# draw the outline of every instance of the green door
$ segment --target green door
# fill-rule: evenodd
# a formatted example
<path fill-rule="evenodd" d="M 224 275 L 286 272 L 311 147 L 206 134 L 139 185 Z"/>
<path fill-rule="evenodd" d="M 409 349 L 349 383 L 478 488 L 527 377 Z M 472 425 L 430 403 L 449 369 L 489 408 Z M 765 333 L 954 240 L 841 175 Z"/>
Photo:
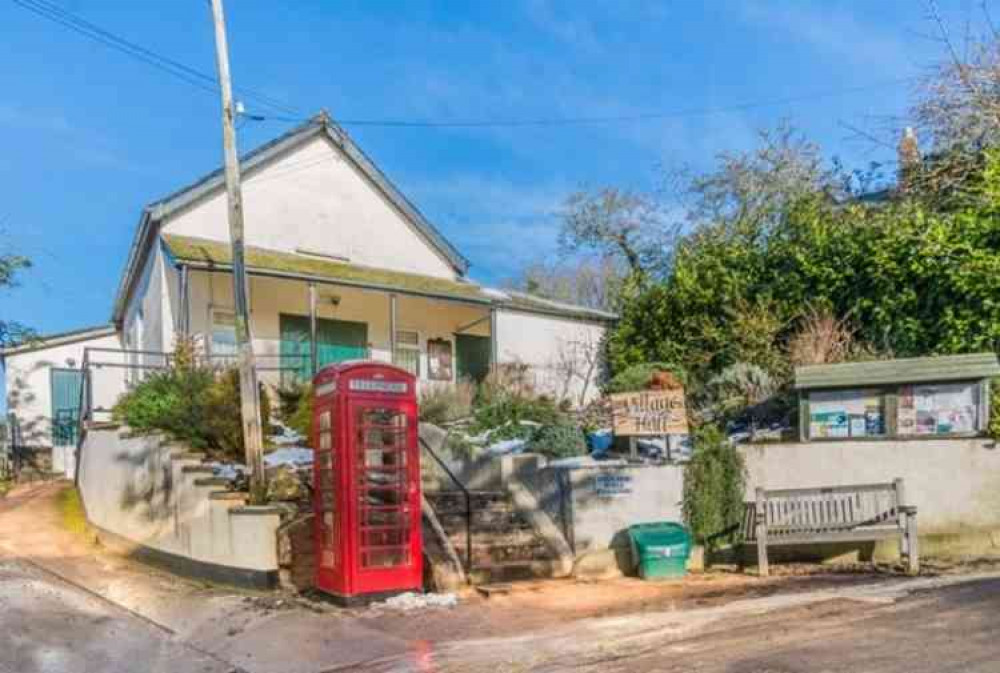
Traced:
<path fill-rule="evenodd" d="M 80 398 L 82 386 L 82 374 L 81 370 L 53 368 L 50 372 L 52 435 L 53 446 L 75 446 L 77 442 Z"/>
<path fill-rule="evenodd" d="M 331 363 L 355 359 L 364 359 L 367 355 L 367 324 L 363 323 L 319 318 L 317 322 L 317 357 L 319 368 Z M 289 382 L 294 380 L 305 381 L 311 379 L 310 331 L 310 321 L 308 316 L 281 314 L 279 318 L 280 340 L 280 350 L 282 362 L 282 381 Z"/>
<path fill-rule="evenodd" d="M 456 369 L 458 380 L 467 379 L 478 383 L 483 381 L 489 373 L 491 354 L 491 341 L 489 337 L 460 334 L 456 334 Z"/>

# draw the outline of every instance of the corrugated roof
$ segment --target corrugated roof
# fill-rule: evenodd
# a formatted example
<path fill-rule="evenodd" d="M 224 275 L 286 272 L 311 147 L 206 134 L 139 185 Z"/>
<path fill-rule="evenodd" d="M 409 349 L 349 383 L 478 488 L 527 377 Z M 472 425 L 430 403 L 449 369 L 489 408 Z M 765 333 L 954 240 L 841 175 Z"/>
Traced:
<path fill-rule="evenodd" d="M 349 285 L 436 297 L 449 298 L 489 304 L 493 301 L 475 284 L 416 274 L 376 268 L 252 246 L 245 246 L 246 269 L 251 272 L 282 274 L 328 281 Z M 230 245 L 219 241 L 169 234 L 161 236 L 174 259 L 194 265 L 223 267 L 228 268 L 232 261 Z"/>
<path fill-rule="evenodd" d="M 972 354 L 901 359 L 796 367 L 795 372 L 795 388 L 802 389 L 849 387 L 873 385 L 974 380 L 1000 376 L 1000 362 L 993 352 Z"/>
<path fill-rule="evenodd" d="M 245 250 L 247 271 L 261 275 L 286 276 L 399 293 L 472 302 L 512 310 L 581 320 L 606 322 L 614 320 L 617 316 L 608 312 L 546 299 L 519 292 L 494 290 L 468 281 L 459 281 L 424 275 L 370 267 L 283 251 L 247 246 Z M 231 266 L 231 246 L 224 242 L 172 234 L 163 234 L 162 239 L 170 255 L 178 262 L 196 267 L 228 270 Z"/>

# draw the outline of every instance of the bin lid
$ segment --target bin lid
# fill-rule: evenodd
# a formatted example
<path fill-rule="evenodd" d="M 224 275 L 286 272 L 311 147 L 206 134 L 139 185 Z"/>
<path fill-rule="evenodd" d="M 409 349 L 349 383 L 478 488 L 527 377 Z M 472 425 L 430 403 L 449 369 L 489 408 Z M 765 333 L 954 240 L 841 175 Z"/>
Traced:
<path fill-rule="evenodd" d="M 630 536 L 639 547 L 649 546 L 691 545 L 691 535 L 682 524 L 674 522 L 656 522 L 630 526 L 628 530 Z"/>

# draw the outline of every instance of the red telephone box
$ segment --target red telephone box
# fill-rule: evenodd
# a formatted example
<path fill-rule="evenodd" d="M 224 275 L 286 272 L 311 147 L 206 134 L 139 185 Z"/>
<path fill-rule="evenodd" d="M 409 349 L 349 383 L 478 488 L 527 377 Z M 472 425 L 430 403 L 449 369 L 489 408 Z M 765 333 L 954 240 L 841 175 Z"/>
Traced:
<path fill-rule="evenodd" d="M 352 362 L 324 367 L 314 378 L 314 403 L 311 440 L 314 451 L 314 498 L 316 562 L 316 587 L 344 603 L 366 602 L 405 591 L 422 589 L 421 495 L 415 379 L 411 374 L 394 366 L 372 362 Z"/>

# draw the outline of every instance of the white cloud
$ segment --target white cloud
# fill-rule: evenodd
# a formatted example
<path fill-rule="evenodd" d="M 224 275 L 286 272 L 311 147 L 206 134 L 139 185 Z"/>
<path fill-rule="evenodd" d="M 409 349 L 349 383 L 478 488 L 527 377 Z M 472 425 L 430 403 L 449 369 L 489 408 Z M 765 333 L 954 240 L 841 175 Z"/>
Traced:
<path fill-rule="evenodd" d="M 429 180 L 424 177 L 403 181 L 406 191 L 422 210 L 473 263 L 475 273 L 486 273 L 496 279 L 512 275 L 525 265 L 556 252 L 561 207 L 573 187 L 567 184 L 553 183 L 534 185 L 518 185 L 506 179 L 474 174 L 461 174 Z"/>
<path fill-rule="evenodd" d="M 870 6 L 861 3 L 850 5 L 855 11 L 835 7 L 830 1 L 811 6 L 801 2 L 789 3 L 763 3 L 758 0 L 754 0 L 741 4 L 743 18 L 763 28 L 781 31 L 794 40 L 811 46 L 831 59 L 851 68 L 862 68 L 867 75 L 879 72 L 900 77 L 913 69 L 912 45 L 908 45 L 900 27 L 866 21 L 863 17 L 871 15 Z"/>

